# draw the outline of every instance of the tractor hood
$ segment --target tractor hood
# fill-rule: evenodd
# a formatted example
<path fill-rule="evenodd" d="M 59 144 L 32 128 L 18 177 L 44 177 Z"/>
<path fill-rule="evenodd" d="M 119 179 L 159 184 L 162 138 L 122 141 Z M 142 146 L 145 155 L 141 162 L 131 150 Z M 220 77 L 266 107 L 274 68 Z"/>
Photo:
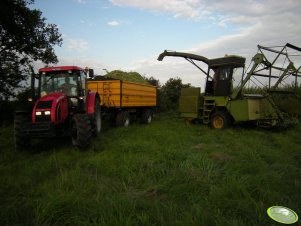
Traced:
<path fill-rule="evenodd" d="M 37 102 L 40 101 L 51 101 L 56 100 L 57 102 L 61 99 L 65 97 L 65 94 L 62 92 L 58 92 L 54 93 L 51 93 L 47 95 L 45 95 L 38 100 Z"/>
<path fill-rule="evenodd" d="M 57 92 L 59 93 L 52 93 L 44 96 L 37 100 L 33 109 L 32 116 L 32 121 L 33 123 L 40 122 L 51 122 L 55 124 L 59 123 L 67 117 L 68 111 L 68 100 L 65 94 L 61 92 Z"/>

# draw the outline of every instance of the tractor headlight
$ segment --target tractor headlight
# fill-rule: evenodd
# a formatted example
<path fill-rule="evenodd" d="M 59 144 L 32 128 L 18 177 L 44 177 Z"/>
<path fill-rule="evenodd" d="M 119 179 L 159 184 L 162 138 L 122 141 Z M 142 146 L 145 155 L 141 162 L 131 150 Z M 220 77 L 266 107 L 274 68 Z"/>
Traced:
<path fill-rule="evenodd" d="M 50 115 L 52 113 L 49 111 L 45 111 L 44 114 L 46 115 Z"/>
<path fill-rule="evenodd" d="M 40 111 L 38 111 L 36 112 L 35 113 L 36 116 L 41 116 L 42 114 L 42 112 Z"/>

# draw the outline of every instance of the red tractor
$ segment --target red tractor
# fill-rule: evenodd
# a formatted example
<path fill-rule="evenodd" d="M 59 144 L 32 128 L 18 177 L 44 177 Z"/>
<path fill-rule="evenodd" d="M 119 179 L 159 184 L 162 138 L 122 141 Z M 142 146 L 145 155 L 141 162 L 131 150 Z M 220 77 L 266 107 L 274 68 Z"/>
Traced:
<path fill-rule="evenodd" d="M 49 67 L 40 69 L 38 74 L 33 74 L 31 84 L 34 97 L 29 111 L 17 111 L 15 115 L 14 127 L 15 133 L 15 145 L 17 150 L 29 148 L 31 139 L 42 138 L 50 138 L 64 136 L 71 136 L 73 145 L 80 149 L 85 148 L 89 143 L 91 137 L 98 134 L 101 129 L 101 120 L 100 99 L 98 93 L 86 90 L 86 71 L 80 67 L 74 66 L 64 66 L 60 67 Z M 89 69 L 90 76 L 93 76 L 93 70 Z M 35 83 L 38 83 L 38 87 L 35 89 Z"/>

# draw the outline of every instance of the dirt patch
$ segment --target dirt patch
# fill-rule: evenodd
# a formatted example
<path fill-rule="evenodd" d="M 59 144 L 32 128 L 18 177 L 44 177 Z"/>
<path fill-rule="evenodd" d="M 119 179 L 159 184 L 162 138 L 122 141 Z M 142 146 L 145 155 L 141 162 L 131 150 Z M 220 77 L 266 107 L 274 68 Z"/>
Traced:
<path fill-rule="evenodd" d="M 210 157 L 218 162 L 223 163 L 225 163 L 234 159 L 234 157 L 228 154 L 221 152 L 214 152 L 210 154 Z"/>
<path fill-rule="evenodd" d="M 155 187 L 150 187 L 145 190 L 138 189 L 132 188 L 134 187 L 129 187 L 125 193 L 133 199 L 139 199 L 144 197 L 145 198 L 154 199 L 158 199 L 163 200 L 167 199 L 167 195 L 162 192 L 158 187 L 154 186 Z"/>
<path fill-rule="evenodd" d="M 202 149 L 207 146 L 209 145 L 204 143 L 200 143 L 198 144 L 197 144 L 191 147 L 191 149 Z M 224 148 L 224 144 L 209 144 L 212 148 L 212 146 L 218 149 L 222 148 L 223 146 Z"/>
<path fill-rule="evenodd" d="M 199 143 L 201 144 L 197 144 L 191 147 L 191 149 L 202 149 L 206 146 L 205 145 L 204 143 Z"/>

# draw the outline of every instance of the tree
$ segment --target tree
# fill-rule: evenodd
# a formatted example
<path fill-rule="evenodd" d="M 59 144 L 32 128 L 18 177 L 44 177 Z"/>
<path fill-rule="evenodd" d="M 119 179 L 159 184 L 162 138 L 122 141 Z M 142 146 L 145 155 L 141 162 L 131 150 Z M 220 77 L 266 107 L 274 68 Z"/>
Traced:
<path fill-rule="evenodd" d="M 160 90 L 159 95 L 159 104 L 162 110 L 176 110 L 178 107 L 179 99 L 182 87 L 183 88 L 191 87 L 190 86 L 190 84 L 183 84 L 181 79 L 179 78 L 170 78 L 162 87 Z"/>
<path fill-rule="evenodd" d="M 57 63 L 58 59 L 54 52 L 54 46 L 57 45 L 61 46 L 62 42 L 61 34 L 58 31 L 56 24 L 47 24 L 40 10 L 28 8 L 28 5 L 33 4 L 34 0 L 1 0 L 0 3 L 0 97 L 6 97 L 15 95 L 14 89 L 22 87 L 22 81 L 26 80 L 30 72 L 30 67 L 34 61 L 39 60 L 46 64 L 53 63 Z"/>

